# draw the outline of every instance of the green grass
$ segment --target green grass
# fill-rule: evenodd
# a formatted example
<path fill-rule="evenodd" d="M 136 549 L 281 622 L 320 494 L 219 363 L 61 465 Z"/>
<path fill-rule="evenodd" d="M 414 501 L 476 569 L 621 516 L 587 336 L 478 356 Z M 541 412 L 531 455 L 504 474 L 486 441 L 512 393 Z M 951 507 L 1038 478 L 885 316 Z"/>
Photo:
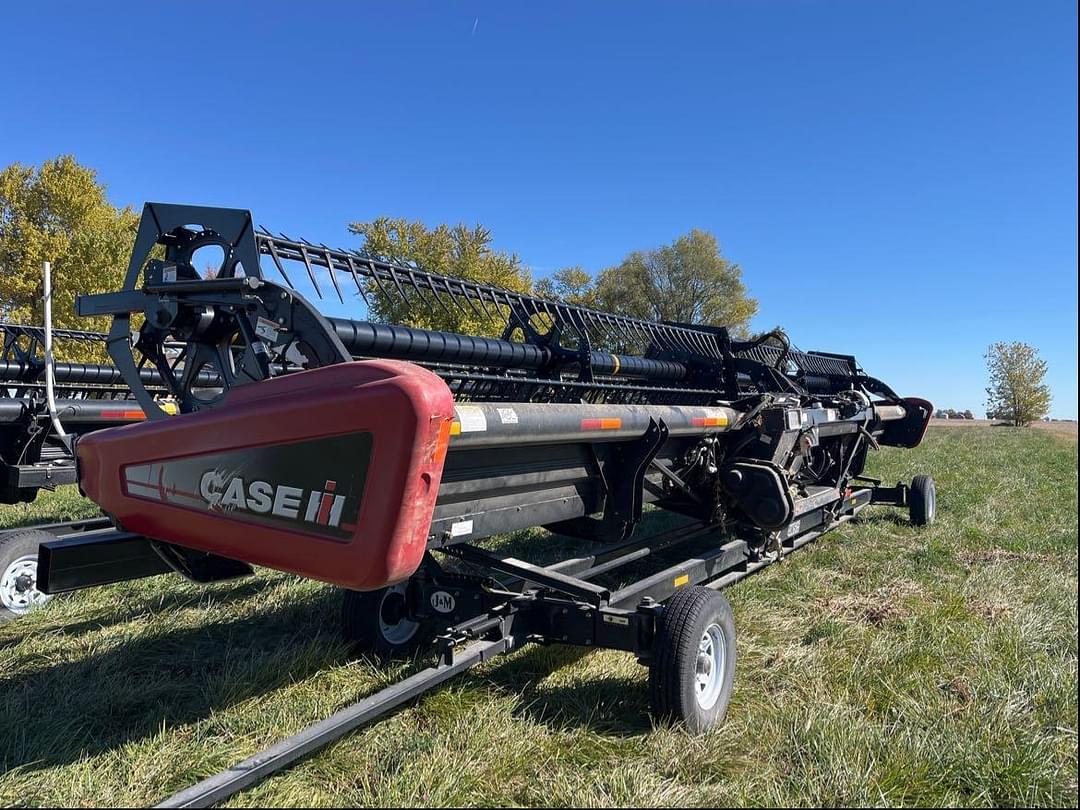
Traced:
<path fill-rule="evenodd" d="M 65 486 L 53 492 L 42 491 L 34 502 L 10 506 L 0 505 L 0 529 L 13 528 L 26 525 L 83 519 L 98 516 L 102 513 L 93 502 L 81 497 L 74 486 Z"/>
<path fill-rule="evenodd" d="M 700 738 L 649 724 L 644 670 L 627 654 L 530 647 L 485 666 L 232 800 L 234 805 L 787 805 L 1075 805 L 1077 796 L 1077 443 L 1033 431 L 988 429 L 935 430 L 918 451 L 887 451 L 873 457 L 872 471 L 890 481 L 929 471 L 938 481 L 939 521 L 918 531 L 888 509 L 877 510 L 729 590 L 739 630 L 737 687 L 723 728 Z M 402 671 L 358 659 L 337 639 L 337 596 L 329 587 L 270 573 L 257 579 L 203 589 L 166 578 L 84 592 L 0 628 L 0 805 L 134 805 L 150 803 L 274 742 L 389 682 Z M 83 507 L 69 492 L 0 514 L 2 523 L 79 514 Z"/>

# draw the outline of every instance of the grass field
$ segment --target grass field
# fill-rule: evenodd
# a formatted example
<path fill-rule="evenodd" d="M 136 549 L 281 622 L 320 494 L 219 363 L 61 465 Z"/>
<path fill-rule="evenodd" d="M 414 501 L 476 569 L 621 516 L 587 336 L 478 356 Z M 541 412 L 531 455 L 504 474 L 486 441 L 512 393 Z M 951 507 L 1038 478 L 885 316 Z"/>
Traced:
<path fill-rule="evenodd" d="M 235 806 L 516 804 L 535 805 L 1076 805 L 1077 794 L 1077 447 L 1075 439 L 1026 429 L 935 429 L 916 452 L 886 451 L 873 457 L 871 472 L 890 480 L 928 471 L 938 480 L 939 520 L 931 529 L 914 530 L 893 510 L 876 510 L 728 591 L 739 630 L 736 688 L 725 727 L 701 738 L 649 724 L 644 670 L 625 654 L 531 647 L 489 664 L 232 800 Z M 39 612 L 0 627 L 0 805 L 140 805 L 152 802 L 267 745 L 390 681 L 401 672 L 358 659 L 337 638 L 338 597 L 329 587 L 272 574 L 242 582 L 203 589 L 162 578 L 56 600 Z M 75 515 L 82 508 L 70 492 L 44 498 L 33 508 L 0 511 L 2 523 Z"/>

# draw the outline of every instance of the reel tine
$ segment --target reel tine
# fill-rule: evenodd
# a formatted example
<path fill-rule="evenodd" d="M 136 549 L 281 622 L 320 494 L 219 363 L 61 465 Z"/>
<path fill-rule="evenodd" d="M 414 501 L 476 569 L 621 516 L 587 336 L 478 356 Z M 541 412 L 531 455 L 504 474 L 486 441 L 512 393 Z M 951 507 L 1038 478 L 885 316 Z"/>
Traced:
<path fill-rule="evenodd" d="M 411 300 L 402 285 L 397 268 L 387 262 L 386 267 L 387 271 L 399 294 L 403 303 L 407 307 L 411 306 Z"/>
<path fill-rule="evenodd" d="M 298 245 L 306 270 L 318 296 L 321 300 L 323 297 L 310 261 L 308 253 L 305 244 L 301 241 Z"/>
<path fill-rule="evenodd" d="M 370 302 L 361 284 L 354 262 L 353 257 L 349 254 L 345 254 L 344 258 L 346 262 L 359 294 L 370 311 L 371 306 Z"/>
<path fill-rule="evenodd" d="M 416 292 L 416 296 L 427 310 L 427 314 L 433 314 L 433 310 L 430 303 L 424 294 L 422 288 L 417 279 L 415 274 L 418 270 L 408 266 L 407 270 L 410 282 L 413 288 Z M 443 307 L 452 320 L 456 316 L 450 311 L 433 290 L 432 293 L 436 299 Z"/>
<path fill-rule="evenodd" d="M 339 299 L 340 303 L 344 304 L 344 299 L 336 278 L 336 269 L 329 248 L 324 244 L 320 243 L 324 253 L 329 275 Z"/>
<path fill-rule="evenodd" d="M 454 313 L 450 308 L 438 291 L 438 287 L 435 282 L 436 277 L 424 271 L 424 276 L 433 296 L 451 318 L 452 319 L 456 317 Z M 455 299 L 454 300 L 452 293 L 449 293 L 449 287 L 447 286 L 447 290 L 450 295 L 451 300 L 460 313 L 465 311 Z M 445 276 L 442 282 L 446 285 Z"/>
<path fill-rule="evenodd" d="M 492 315 L 488 308 L 484 298 L 484 288 L 477 288 L 477 299 L 481 307 L 488 322 L 493 324 L 502 319 Z M 499 315 L 497 303 L 492 295 L 492 302 L 496 309 L 496 315 Z M 465 293 L 465 284 L 458 282 L 464 296 Z"/>
<path fill-rule="evenodd" d="M 290 288 L 295 289 L 295 285 L 291 281 L 277 252 L 273 237 L 267 233 L 268 238 L 260 241 L 267 246 L 270 255 L 279 273 Z"/>
<path fill-rule="evenodd" d="M 546 320 L 545 326 L 549 334 L 552 329 L 553 329 L 556 322 L 551 310 L 552 303 L 544 299 L 541 303 Z"/>
<path fill-rule="evenodd" d="M 373 279 L 381 295 L 389 300 L 391 296 L 383 285 L 382 281 L 373 261 L 369 258 L 365 259 L 367 263 Z"/>
<path fill-rule="evenodd" d="M 476 316 L 478 318 L 484 319 L 487 313 L 481 314 L 472 300 L 472 297 L 465 292 L 465 288 L 462 284 L 461 288 L 463 293 L 461 297 L 463 298 L 468 306 Z M 441 277 L 448 293 L 453 296 L 452 290 L 449 284 L 450 278 L 448 277 Z"/>

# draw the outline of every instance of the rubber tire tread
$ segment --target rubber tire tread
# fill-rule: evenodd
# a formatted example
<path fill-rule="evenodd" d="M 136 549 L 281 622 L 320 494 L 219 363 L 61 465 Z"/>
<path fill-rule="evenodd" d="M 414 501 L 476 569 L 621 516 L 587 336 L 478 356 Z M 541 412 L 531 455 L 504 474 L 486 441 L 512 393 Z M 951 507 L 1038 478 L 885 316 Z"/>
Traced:
<path fill-rule="evenodd" d="M 379 602 L 372 597 L 374 593 L 345 590 L 343 594 L 342 610 L 341 614 L 342 634 L 346 640 L 353 642 L 365 649 L 373 649 L 375 640 L 374 622 L 368 614 L 378 609 Z"/>
<path fill-rule="evenodd" d="M 362 651 L 373 653 L 377 656 L 388 661 L 409 658 L 429 640 L 430 634 L 429 628 L 422 626 L 405 644 L 397 645 L 389 644 L 378 630 L 378 617 L 385 588 L 373 591 L 365 592 L 345 590 L 342 605 L 341 621 L 342 633 L 345 639 L 353 643 Z"/>
<path fill-rule="evenodd" d="M 928 475 L 915 475 L 909 486 L 908 499 L 910 522 L 916 526 L 925 526 L 932 523 L 936 514 L 936 488 L 933 478 Z M 931 503 L 933 511 L 931 512 Z"/>
<path fill-rule="evenodd" d="M 731 609 L 726 599 L 715 591 L 699 586 L 678 590 L 668 601 L 658 623 L 657 634 L 649 675 L 650 702 L 654 716 L 662 722 L 683 721 L 691 732 L 700 733 L 706 731 L 713 724 L 701 725 L 701 707 L 686 704 L 683 685 L 693 677 L 697 650 L 703 628 L 697 630 L 702 615 L 714 605 L 731 620 Z M 724 707 L 716 721 L 722 721 L 733 683 L 735 669 L 734 644 L 728 662 L 727 682 L 717 702 Z"/>
<path fill-rule="evenodd" d="M 45 531 L 31 527 L 8 530 L 0 533 L 0 574 L 4 571 L 14 560 L 36 550 L 40 543 L 57 539 L 55 535 Z M 0 605 L 0 623 L 16 619 L 24 614 L 17 614 Z"/>

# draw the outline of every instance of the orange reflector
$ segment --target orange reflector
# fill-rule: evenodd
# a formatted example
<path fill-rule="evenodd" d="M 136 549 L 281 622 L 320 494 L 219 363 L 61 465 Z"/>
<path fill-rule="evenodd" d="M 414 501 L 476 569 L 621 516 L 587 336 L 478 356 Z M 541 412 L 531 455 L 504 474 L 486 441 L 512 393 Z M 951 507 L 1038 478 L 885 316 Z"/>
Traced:
<path fill-rule="evenodd" d="M 692 417 L 692 427 L 722 427 L 727 425 L 728 421 L 726 416 L 722 415 L 721 416 L 699 417 Z"/>
<path fill-rule="evenodd" d="M 614 418 L 593 418 L 581 420 L 580 429 L 584 431 L 601 430 L 621 429 L 622 425 L 621 418 L 616 417 Z"/>
<path fill-rule="evenodd" d="M 460 426 L 450 420 L 446 420 L 440 426 L 435 449 L 433 453 L 432 458 L 435 464 L 441 464 L 444 460 L 448 450 L 449 440 L 452 430 L 455 425 L 460 429 Z"/>
<path fill-rule="evenodd" d="M 461 426 L 460 422 L 456 421 L 451 421 L 449 429 L 449 435 L 452 436 L 460 435 L 461 431 Z"/>
<path fill-rule="evenodd" d="M 681 587 L 689 582 L 689 575 L 684 574 L 679 576 L 674 579 L 673 583 L 675 587 Z"/>
<path fill-rule="evenodd" d="M 145 414 L 140 410 L 108 410 L 102 412 L 102 418 L 109 419 L 145 419 Z"/>

